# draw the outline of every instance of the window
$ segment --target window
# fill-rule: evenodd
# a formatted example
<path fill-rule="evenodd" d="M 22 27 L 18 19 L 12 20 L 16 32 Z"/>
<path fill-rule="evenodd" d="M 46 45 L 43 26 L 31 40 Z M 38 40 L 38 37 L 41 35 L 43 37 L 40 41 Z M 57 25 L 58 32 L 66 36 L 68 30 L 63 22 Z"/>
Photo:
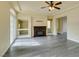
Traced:
<path fill-rule="evenodd" d="M 50 29 L 50 21 L 48 19 L 47 24 L 47 28 Z"/>
<path fill-rule="evenodd" d="M 51 27 L 52 23 L 51 20 L 48 20 L 47 23 L 48 33 L 51 33 L 52 25 Z"/>

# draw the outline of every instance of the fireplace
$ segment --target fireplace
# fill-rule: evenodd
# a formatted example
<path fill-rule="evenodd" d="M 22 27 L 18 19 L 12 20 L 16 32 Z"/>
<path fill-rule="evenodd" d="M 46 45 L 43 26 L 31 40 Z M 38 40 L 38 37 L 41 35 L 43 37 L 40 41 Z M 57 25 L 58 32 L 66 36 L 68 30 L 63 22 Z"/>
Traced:
<path fill-rule="evenodd" d="M 34 26 L 34 37 L 45 36 L 46 36 L 46 26 Z"/>

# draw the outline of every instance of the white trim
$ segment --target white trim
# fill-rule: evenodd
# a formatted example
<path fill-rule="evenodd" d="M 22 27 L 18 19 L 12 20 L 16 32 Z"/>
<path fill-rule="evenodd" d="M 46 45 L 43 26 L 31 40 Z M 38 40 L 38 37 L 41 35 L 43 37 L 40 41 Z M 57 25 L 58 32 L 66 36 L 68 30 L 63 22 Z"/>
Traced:
<path fill-rule="evenodd" d="M 10 46 L 10 44 L 6 50 L 5 48 L 5 50 L 1 55 L 1 57 L 3 57 L 5 53 L 6 53 Z"/>
<path fill-rule="evenodd" d="M 79 41 L 78 40 L 74 40 L 74 38 L 72 38 L 72 39 L 68 37 L 67 40 L 69 40 L 79 43 Z"/>
<path fill-rule="evenodd" d="M 18 31 L 25 30 L 30 30 L 28 29 L 24 28 L 26 29 L 17 29 Z"/>
<path fill-rule="evenodd" d="M 17 38 L 23 38 L 32 37 L 29 35 L 20 35 L 22 36 L 17 36 Z"/>
<path fill-rule="evenodd" d="M 53 35 L 53 33 L 47 33 L 47 35 Z"/>

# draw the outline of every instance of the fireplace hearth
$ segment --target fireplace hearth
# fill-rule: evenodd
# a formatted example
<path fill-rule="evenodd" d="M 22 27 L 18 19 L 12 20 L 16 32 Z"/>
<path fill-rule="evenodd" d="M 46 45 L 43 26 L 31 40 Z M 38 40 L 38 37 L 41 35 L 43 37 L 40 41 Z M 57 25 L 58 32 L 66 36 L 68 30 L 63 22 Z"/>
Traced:
<path fill-rule="evenodd" d="M 45 36 L 46 36 L 46 26 L 34 26 L 34 37 Z"/>

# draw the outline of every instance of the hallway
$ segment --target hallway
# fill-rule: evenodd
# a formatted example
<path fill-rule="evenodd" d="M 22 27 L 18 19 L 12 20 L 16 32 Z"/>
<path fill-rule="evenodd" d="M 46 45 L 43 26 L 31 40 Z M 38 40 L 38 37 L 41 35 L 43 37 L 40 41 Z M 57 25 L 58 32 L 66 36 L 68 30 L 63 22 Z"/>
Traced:
<path fill-rule="evenodd" d="M 79 55 L 79 43 L 71 42 L 73 41 L 66 40 L 65 36 L 61 35 L 57 35 L 59 36 L 53 36 L 41 37 L 29 38 L 25 39 L 27 38 L 21 39 L 17 39 L 13 44 L 11 47 L 4 56 L 5 57 L 78 57 Z"/>

